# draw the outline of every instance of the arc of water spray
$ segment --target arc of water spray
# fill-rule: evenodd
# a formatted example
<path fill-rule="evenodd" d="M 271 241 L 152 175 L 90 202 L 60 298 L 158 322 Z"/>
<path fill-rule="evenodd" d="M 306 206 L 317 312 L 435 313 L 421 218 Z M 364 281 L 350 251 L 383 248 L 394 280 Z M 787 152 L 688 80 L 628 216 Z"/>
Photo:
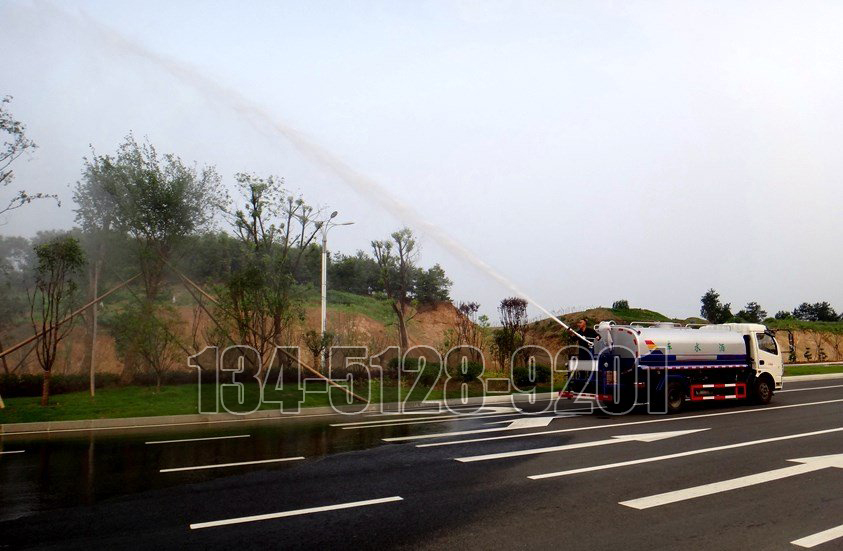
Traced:
<path fill-rule="evenodd" d="M 269 125 L 272 130 L 286 138 L 301 154 L 338 177 L 358 193 L 374 200 L 381 206 L 408 225 L 420 227 L 440 245 L 458 258 L 465 258 L 476 268 L 488 275 L 536 307 L 557 323 L 586 343 L 586 339 L 466 247 L 446 233 L 438 226 L 424 219 L 417 211 L 394 196 L 380 184 L 354 170 L 337 157 L 296 130 L 278 120 L 264 109 L 235 90 L 222 85 L 188 64 L 152 51 L 134 42 L 120 33 L 84 14 L 77 19 L 57 8 L 49 7 L 59 14 L 64 24 L 75 19 L 86 24 L 93 35 L 126 53 L 152 62 L 176 78 L 246 117 L 258 130 L 262 130 L 261 123 Z"/>

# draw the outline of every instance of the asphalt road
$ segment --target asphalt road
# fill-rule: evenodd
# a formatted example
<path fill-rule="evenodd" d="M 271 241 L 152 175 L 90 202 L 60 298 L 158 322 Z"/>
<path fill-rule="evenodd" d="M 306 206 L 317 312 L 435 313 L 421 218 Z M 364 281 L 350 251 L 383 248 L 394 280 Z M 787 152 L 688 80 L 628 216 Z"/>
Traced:
<path fill-rule="evenodd" d="M 556 412 L 527 414 L 492 408 L 464 418 L 419 412 L 401 416 L 323 417 L 300 421 L 276 421 L 197 431 L 173 430 L 155 433 L 6 436 L 1 447 L 0 459 L 0 548 L 223 548 L 344 549 L 348 548 L 609 549 L 797 549 L 814 544 L 819 549 L 843 549 L 843 454 L 843 419 L 843 380 L 789 384 L 767 407 L 720 403 L 697 407 L 678 416 L 580 414 L 566 401 Z M 540 411 L 547 402 L 528 408 Z"/>

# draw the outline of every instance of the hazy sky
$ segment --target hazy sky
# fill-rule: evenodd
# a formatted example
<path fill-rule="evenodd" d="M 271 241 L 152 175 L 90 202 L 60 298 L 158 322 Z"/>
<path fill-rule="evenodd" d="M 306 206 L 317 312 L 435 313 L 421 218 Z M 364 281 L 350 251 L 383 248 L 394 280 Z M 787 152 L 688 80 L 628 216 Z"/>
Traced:
<path fill-rule="evenodd" d="M 219 99 L 102 35 L 102 25 L 154 52 L 191 65 L 207 77 L 253 101 L 274 118 L 297 129 L 467 246 L 550 309 L 606 305 L 619 298 L 681 317 L 698 314 L 700 295 L 712 286 L 736 309 L 753 299 L 772 313 L 804 301 L 828 300 L 843 310 L 841 235 L 843 164 L 843 5 L 838 2 L 517 2 L 495 1 L 421 2 L 285 2 L 89 1 L 46 3 L 6 0 L 0 3 L 0 95 L 14 95 L 11 109 L 40 147 L 29 159 L 17 162 L 15 187 L 59 193 L 64 205 L 36 204 L 5 217 L 0 233 L 30 235 L 41 229 L 70 227 L 74 223 L 69 185 L 76 181 L 90 144 L 100 153 L 112 152 L 129 130 L 186 160 L 215 165 L 230 185 L 237 170 L 284 176 L 289 187 L 357 224 L 333 231 L 329 248 L 350 253 L 402 226 L 402 219 L 304 156 L 283 137 Z M 488 314 L 510 291 L 420 232 L 423 265 L 440 262 L 454 281 L 454 300 L 478 300 Z"/>

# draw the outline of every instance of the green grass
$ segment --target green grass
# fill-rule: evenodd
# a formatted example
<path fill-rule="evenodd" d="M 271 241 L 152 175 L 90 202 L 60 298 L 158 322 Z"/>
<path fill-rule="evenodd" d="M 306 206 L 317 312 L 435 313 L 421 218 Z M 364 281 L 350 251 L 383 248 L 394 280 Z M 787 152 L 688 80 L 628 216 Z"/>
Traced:
<path fill-rule="evenodd" d="M 808 375 L 834 373 L 843 373 L 843 364 L 839 365 L 820 365 L 798 366 L 786 366 L 784 372 L 784 376 Z"/>
<path fill-rule="evenodd" d="M 351 314 L 361 314 L 369 317 L 384 324 L 391 324 L 394 320 L 394 315 L 389 300 L 328 289 L 327 303 L 330 310 Z M 319 306 L 321 298 L 317 290 L 313 290 L 306 295 L 306 303 L 311 306 Z"/>
<path fill-rule="evenodd" d="M 818 331 L 836 333 L 843 333 L 843 321 L 837 322 L 815 322 L 790 319 L 780 320 L 772 319 L 768 319 L 764 321 L 768 328 L 773 329 L 789 330 Z"/>
<path fill-rule="evenodd" d="M 657 312 L 645 309 L 635 308 L 628 309 L 610 309 L 614 315 L 618 318 L 616 321 L 629 323 L 637 321 L 671 321 L 671 319 Z"/>
<path fill-rule="evenodd" d="M 21 397 L 5 399 L 6 408 L 0 411 L 0 424 L 17 423 L 194 414 L 199 413 L 197 385 L 163 385 L 159 393 L 153 387 L 131 386 L 98 389 L 93 399 L 84 391 L 52 396 L 47 407 L 40 407 L 40 397 Z M 400 387 L 393 381 L 387 381 L 381 386 L 379 381 L 372 381 L 369 387 L 372 403 L 417 402 L 423 400 L 442 400 L 446 393 L 440 384 L 432 388 L 420 385 L 411 389 L 409 384 Z M 231 411 L 252 411 L 259 400 L 259 387 L 255 384 L 245 384 L 243 406 L 237 404 L 237 389 L 225 389 L 222 399 Z M 260 409 L 277 409 L 280 400 L 286 409 L 293 407 L 303 397 L 301 392 L 291 388 L 280 391 L 266 389 Z M 328 393 L 315 391 L 325 388 L 321 383 L 310 384 L 302 407 L 330 406 Z M 213 385 L 202 385 L 204 412 L 213 412 L 214 390 Z M 335 405 L 342 406 L 347 405 L 347 394 L 338 389 L 331 389 L 331 397 Z M 468 396 L 480 396 L 483 392 L 483 385 L 478 381 L 468 384 Z M 460 385 L 455 384 L 447 391 L 447 397 L 452 399 L 461 397 Z M 355 393 L 365 396 L 366 387 L 361 385 L 353 389 Z M 537 387 L 537 393 L 551 390 L 549 386 Z"/>

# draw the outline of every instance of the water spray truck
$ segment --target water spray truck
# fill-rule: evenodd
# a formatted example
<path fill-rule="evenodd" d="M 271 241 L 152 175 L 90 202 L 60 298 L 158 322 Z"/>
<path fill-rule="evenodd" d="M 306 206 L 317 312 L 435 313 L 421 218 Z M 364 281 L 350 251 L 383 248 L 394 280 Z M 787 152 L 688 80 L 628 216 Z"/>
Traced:
<path fill-rule="evenodd" d="M 638 405 L 648 404 L 651 412 L 677 413 L 687 401 L 694 402 L 749 399 L 761 404 L 769 403 L 775 390 L 782 389 L 783 363 L 779 348 L 773 335 L 764 325 L 751 323 L 736 323 L 682 326 L 675 323 L 653 322 L 636 322 L 629 325 L 618 325 L 613 322 L 601 322 L 595 328 L 599 336 L 592 344 L 591 352 L 593 359 L 571 358 L 569 362 L 569 380 L 560 396 L 579 401 L 597 401 L 605 408 L 616 411 L 627 411 Z"/>

